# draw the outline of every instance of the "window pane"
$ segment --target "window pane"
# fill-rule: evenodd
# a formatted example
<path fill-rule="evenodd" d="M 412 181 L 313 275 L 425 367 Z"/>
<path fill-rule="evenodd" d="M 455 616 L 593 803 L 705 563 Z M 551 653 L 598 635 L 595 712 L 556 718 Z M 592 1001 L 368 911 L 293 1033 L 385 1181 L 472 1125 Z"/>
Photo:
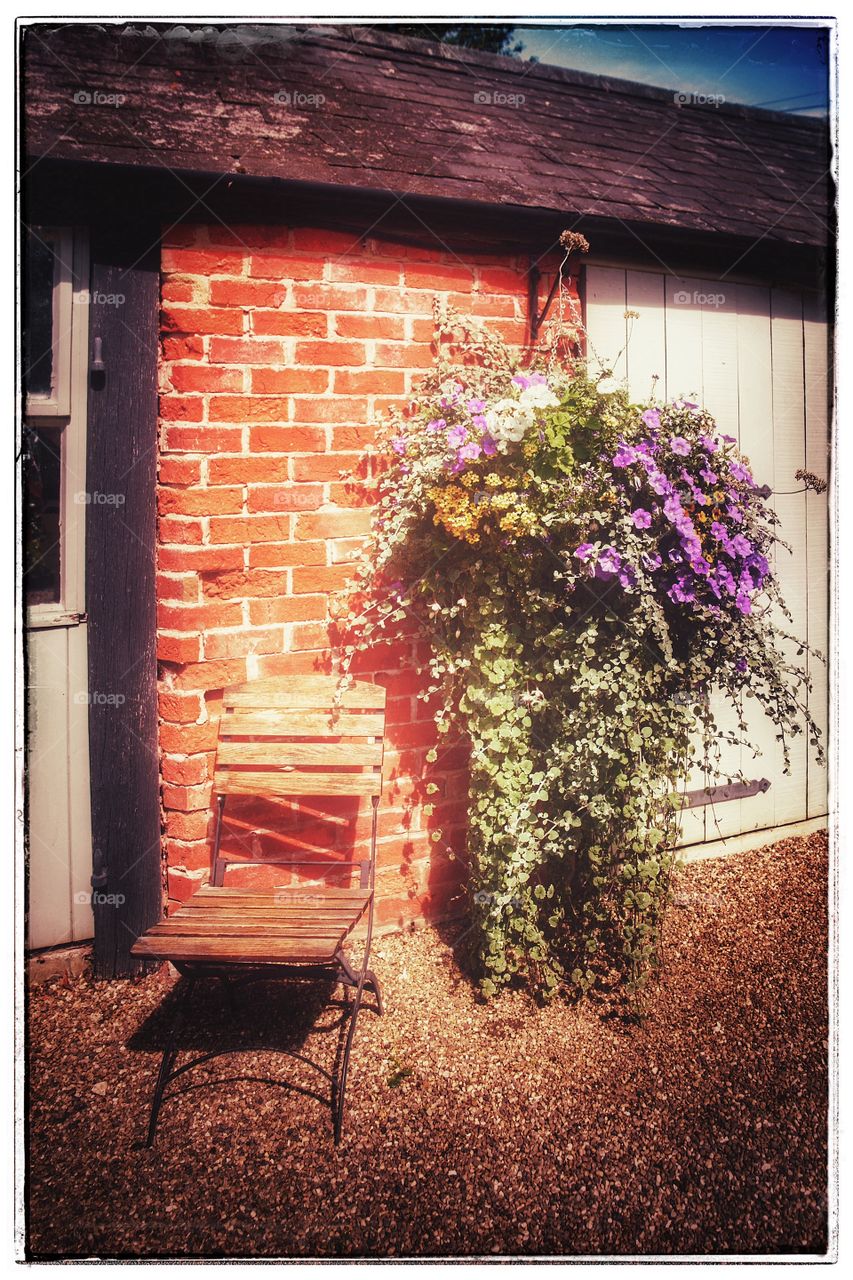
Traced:
<path fill-rule="evenodd" d="M 50 396 L 53 389 L 53 294 L 55 275 L 55 257 L 52 244 L 32 232 L 27 235 L 24 245 L 24 302 L 23 361 L 25 393 L 30 396 Z"/>
<path fill-rule="evenodd" d="M 39 429 L 26 426 L 24 430 L 24 584 L 27 605 L 59 603 L 61 598 L 60 515 L 62 431 L 54 429 Z"/>

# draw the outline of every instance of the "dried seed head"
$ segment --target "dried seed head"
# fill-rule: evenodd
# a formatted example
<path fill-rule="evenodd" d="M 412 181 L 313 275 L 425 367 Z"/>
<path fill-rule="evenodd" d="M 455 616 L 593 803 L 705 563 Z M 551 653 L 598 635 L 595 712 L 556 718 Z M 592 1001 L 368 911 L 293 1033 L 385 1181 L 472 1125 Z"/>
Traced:
<path fill-rule="evenodd" d="M 566 230 L 561 233 L 559 240 L 560 244 L 568 253 L 576 252 L 588 253 L 590 248 L 589 243 L 585 237 L 579 233 L 570 230 Z"/>

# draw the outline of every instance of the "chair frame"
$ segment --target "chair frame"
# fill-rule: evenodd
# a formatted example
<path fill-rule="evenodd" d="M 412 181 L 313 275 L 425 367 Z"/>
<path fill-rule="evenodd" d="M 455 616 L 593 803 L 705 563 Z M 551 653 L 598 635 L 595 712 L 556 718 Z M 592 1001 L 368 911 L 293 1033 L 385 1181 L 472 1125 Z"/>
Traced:
<path fill-rule="evenodd" d="M 347 1077 L 357 1021 L 367 990 L 375 996 L 374 1011 L 380 1016 L 385 1012 L 379 981 L 369 966 L 374 922 L 377 832 L 384 754 L 384 688 L 359 680 L 351 688 L 376 691 L 376 702 L 382 706 L 382 731 L 379 741 L 378 773 L 374 775 L 377 786 L 371 795 L 372 807 L 369 859 L 355 859 L 340 866 L 360 867 L 360 886 L 366 899 L 330 959 L 318 963 L 292 962 L 237 963 L 232 960 L 202 959 L 174 959 L 164 954 L 187 982 L 167 1036 L 153 1094 L 145 1146 L 150 1147 L 154 1143 L 160 1111 L 169 1083 L 203 1062 L 244 1048 L 226 1048 L 203 1054 L 177 1066 L 180 1051 L 179 1039 L 191 997 L 199 980 L 212 977 L 221 981 L 231 1009 L 235 1009 L 231 984 L 239 976 L 241 982 L 282 979 L 318 980 L 335 974 L 339 984 L 354 990 L 337 1086 L 334 1075 L 302 1054 L 281 1047 L 275 1051 L 311 1065 L 330 1082 L 335 1145 L 341 1141 L 344 1122 Z M 229 865 L 262 865 L 295 868 L 318 866 L 329 868 L 329 862 L 310 858 L 270 859 L 245 859 L 232 863 L 220 852 L 228 795 L 242 793 L 231 788 L 220 764 L 220 753 L 228 727 L 225 712 L 230 695 L 256 696 L 264 689 L 286 691 L 308 681 L 325 683 L 331 695 L 338 682 L 332 677 L 296 677 L 252 682 L 225 690 L 219 737 L 214 789 L 216 812 L 208 891 L 210 897 L 225 889 L 224 880 Z M 363 953 L 360 966 L 354 968 L 344 951 L 345 942 L 367 914 Z M 135 953 L 151 960 L 158 957 L 146 948 L 157 940 L 144 934 L 134 946 Z M 285 792 L 294 798 L 327 794 L 310 790 Z M 350 791 L 341 786 L 333 794 L 363 797 L 363 789 Z M 336 711 L 333 702 L 330 722 L 333 727 Z M 336 736 L 332 726 L 326 736 Z"/>

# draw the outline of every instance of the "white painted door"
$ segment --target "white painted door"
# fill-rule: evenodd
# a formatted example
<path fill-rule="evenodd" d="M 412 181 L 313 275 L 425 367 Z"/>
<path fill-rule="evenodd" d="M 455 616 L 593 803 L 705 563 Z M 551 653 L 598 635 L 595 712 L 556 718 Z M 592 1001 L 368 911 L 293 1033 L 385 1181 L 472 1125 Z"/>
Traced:
<path fill-rule="evenodd" d="M 23 248 L 24 310 L 23 337 L 24 411 L 22 461 L 24 496 L 22 573 L 26 612 L 27 712 L 26 771 L 27 817 L 27 947 L 34 950 L 92 937 L 91 883 L 92 861 L 89 784 L 87 643 L 85 614 L 86 412 L 88 321 L 88 266 L 85 242 L 67 229 L 35 227 L 26 230 Z"/>
<path fill-rule="evenodd" d="M 794 473 L 803 467 L 827 479 L 829 429 L 827 399 L 828 329 L 817 302 L 794 291 L 612 267 L 590 266 L 586 274 L 586 322 L 591 360 L 612 369 L 636 401 L 684 396 L 698 400 L 714 414 L 722 431 L 735 436 L 751 464 L 758 485 L 770 485 L 783 536 L 793 550 L 777 554 L 775 569 L 793 619 L 792 632 L 825 654 L 828 647 L 828 515 L 826 497 L 804 492 Z M 688 811 L 683 817 L 682 840 L 684 845 L 779 826 L 827 814 L 826 769 L 816 764 L 804 734 L 791 744 L 791 775 L 782 773 L 782 753 L 773 727 L 755 703 L 746 702 L 747 721 L 758 756 L 745 749 L 728 751 L 725 766 L 750 778 L 768 778 L 772 786 L 764 794 Z M 825 736 L 828 722 L 826 666 L 810 658 L 809 669 L 814 685 L 809 707 Z M 720 723 L 734 727 L 734 716 L 715 694 Z M 705 786 L 702 776 L 689 778 L 688 788 Z M 625 317 L 630 310 L 639 313 L 638 320 Z"/>

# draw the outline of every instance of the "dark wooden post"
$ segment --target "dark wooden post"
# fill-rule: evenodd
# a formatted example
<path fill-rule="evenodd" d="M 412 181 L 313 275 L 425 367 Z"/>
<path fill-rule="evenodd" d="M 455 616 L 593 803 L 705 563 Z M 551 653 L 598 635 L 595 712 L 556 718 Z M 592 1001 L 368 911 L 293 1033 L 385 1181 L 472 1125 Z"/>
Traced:
<path fill-rule="evenodd" d="M 113 977 L 139 972 L 141 964 L 128 954 L 135 938 L 163 914 L 157 737 L 155 574 L 159 248 L 157 227 L 129 231 L 125 226 L 119 234 L 93 229 L 91 246 L 90 373 L 88 412 L 86 585 L 89 641 L 90 746 L 93 854 L 94 966 L 97 977 Z"/>

